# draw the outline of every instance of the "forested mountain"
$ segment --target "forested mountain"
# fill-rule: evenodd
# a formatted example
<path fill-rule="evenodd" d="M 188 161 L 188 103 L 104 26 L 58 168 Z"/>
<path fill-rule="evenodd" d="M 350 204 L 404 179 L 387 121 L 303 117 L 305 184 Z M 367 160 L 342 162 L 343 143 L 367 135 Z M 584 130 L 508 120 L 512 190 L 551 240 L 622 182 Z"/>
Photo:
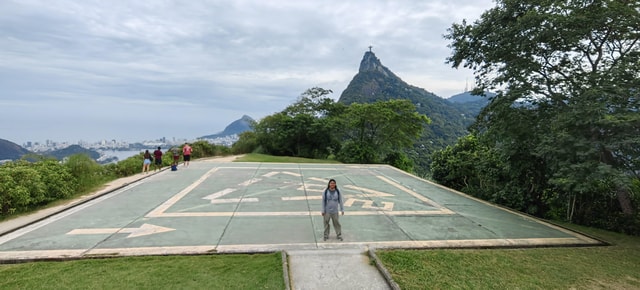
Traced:
<path fill-rule="evenodd" d="M 244 114 L 241 118 L 231 123 L 227 126 L 225 128 L 222 132 L 210 135 L 199 137 L 199 139 L 210 139 L 227 136 L 237 134 L 239 134 L 243 132 L 252 130 L 251 125 L 255 122 L 254 119 Z"/>
<path fill-rule="evenodd" d="M 31 152 L 18 145 L 14 143 L 4 139 L 0 139 L 0 160 L 14 160 L 18 159 L 22 156 Z"/>
<path fill-rule="evenodd" d="M 467 127 L 473 123 L 478 112 L 477 107 L 473 110 L 466 105 L 456 104 L 451 102 L 423 89 L 408 84 L 383 65 L 373 52 L 367 50 L 360 64 L 359 71 L 342 93 L 338 101 L 346 104 L 357 103 L 373 103 L 377 101 L 385 101 L 395 99 L 408 99 L 415 105 L 419 113 L 426 115 L 433 122 L 426 126 L 419 143 L 415 148 L 415 152 L 409 152 L 418 166 L 426 170 L 430 162 L 429 157 L 433 151 L 442 149 L 448 145 L 455 144 L 458 138 L 467 135 Z"/>

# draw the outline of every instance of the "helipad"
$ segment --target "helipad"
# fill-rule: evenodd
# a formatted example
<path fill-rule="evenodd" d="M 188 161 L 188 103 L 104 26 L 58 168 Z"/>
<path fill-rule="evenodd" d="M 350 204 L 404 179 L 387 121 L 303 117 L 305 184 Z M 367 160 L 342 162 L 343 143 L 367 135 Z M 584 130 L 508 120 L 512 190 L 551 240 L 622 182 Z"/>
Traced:
<path fill-rule="evenodd" d="M 112 255 L 177 254 L 220 252 L 261 252 L 265 251 L 337 248 L 511 247 L 530 246 L 596 245 L 599 241 L 527 216 L 498 207 L 429 182 L 386 165 L 303 164 L 210 162 L 200 161 L 174 171 L 166 170 L 117 190 L 0 237 L 0 260 L 55 258 L 69 258 Z M 346 214 L 341 218 L 344 241 L 336 241 L 334 231 L 327 242 L 322 241 L 321 193 L 330 178 L 335 178 L 343 195 Z"/>

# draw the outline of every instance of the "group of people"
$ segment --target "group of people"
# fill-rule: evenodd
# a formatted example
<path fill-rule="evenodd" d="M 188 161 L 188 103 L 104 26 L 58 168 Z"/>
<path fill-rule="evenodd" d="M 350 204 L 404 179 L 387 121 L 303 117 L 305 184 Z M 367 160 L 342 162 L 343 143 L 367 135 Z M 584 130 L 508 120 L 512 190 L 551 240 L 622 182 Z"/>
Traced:
<path fill-rule="evenodd" d="M 163 163 L 162 159 L 163 153 L 160 146 L 152 154 L 146 149 L 143 155 L 143 162 L 142 173 L 149 173 L 151 163 L 154 163 L 154 171 L 161 170 Z M 193 148 L 186 142 L 182 148 L 183 164 L 184 166 L 188 166 L 190 161 Z M 178 165 L 180 157 L 180 150 L 176 147 L 174 147 L 169 150 L 166 153 L 172 152 L 173 159 L 172 168 Z"/>

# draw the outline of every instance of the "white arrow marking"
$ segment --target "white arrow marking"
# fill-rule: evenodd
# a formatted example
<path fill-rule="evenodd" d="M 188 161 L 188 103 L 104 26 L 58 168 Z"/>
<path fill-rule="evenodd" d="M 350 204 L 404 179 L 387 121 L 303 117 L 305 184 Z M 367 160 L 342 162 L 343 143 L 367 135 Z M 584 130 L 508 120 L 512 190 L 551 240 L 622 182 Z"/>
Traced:
<path fill-rule="evenodd" d="M 173 231 L 176 229 L 159 226 L 148 224 L 144 224 L 139 228 L 105 228 L 83 229 L 75 229 L 67 233 L 69 235 L 105 234 L 122 233 L 129 233 L 128 238 L 143 236 L 148 235 L 165 232 Z"/>
<path fill-rule="evenodd" d="M 223 190 L 207 196 L 206 196 L 201 199 L 206 199 L 210 200 L 212 204 L 230 203 L 245 202 L 259 202 L 258 198 L 237 198 L 225 199 L 221 199 L 219 198 L 223 196 L 233 192 L 237 190 L 236 189 L 228 188 Z"/>
<path fill-rule="evenodd" d="M 297 173 L 285 171 L 281 172 L 275 171 L 271 172 L 270 172 L 263 175 L 265 177 L 270 177 L 274 176 L 278 174 L 286 174 L 298 177 L 302 176 L 301 175 Z"/>

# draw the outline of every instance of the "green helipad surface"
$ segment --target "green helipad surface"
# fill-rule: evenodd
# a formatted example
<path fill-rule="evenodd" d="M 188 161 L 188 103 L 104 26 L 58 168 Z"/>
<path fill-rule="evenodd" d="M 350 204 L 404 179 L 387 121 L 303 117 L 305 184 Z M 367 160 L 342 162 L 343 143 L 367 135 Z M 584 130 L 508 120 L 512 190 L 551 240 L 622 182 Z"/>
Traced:
<path fill-rule="evenodd" d="M 325 164 L 223 163 L 202 161 L 193 163 L 188 167 L 180 166 L 178 171 L 164 171 L 44 220 L 0 237 L 0 259 L 27 259 L 117 255 L 173 254 L 217 252 L 259 252 L 264 251 L 333 248 L 387 248 L 535 246 L 583 245 L 599 244 L 598 241 L 530 217 L 500 208 L 405 173 L 390 166 Z M 344 241 L 336 241 L 333 229 L 329 241 L 322 241 L 321 194 L 330 178 L 335 178 L 344 197 L 345 214 L 341 219 Z"/>

